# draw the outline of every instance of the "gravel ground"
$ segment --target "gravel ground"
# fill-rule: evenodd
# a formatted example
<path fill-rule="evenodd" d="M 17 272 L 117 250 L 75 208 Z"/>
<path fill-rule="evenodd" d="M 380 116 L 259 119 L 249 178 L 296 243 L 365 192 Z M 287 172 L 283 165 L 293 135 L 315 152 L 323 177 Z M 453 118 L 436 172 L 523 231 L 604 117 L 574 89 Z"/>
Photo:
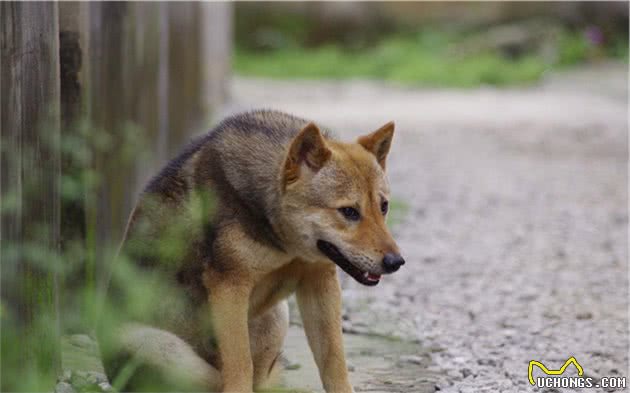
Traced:
<path fill-rule="evenodd" d="M 318 121 L 334 129 L 344 138 L 353 138 L 393 119 L 398 127 L 388 168 L 399 219 L 393 228 L 408 263 L 399 273 L 384 278 L 377 288 L 364 288 L 348 279 L 343 278 L 346 331 L 369 333 L 419 342 L 432 355 L 427 371 L 437 373 L 435 389 L 445 392 L 502 392 L 535 391 L 527 382 L 527 365 L 532 358 L 558 369 L 570 356 L 575 356 L 589 376 L 628 376 L 627 151 L 627 71 L 623 65 L 606 65 L 554 77 L 535 87 L 514 89 L 440 90 L 412 90 L 368 82 L 294 82 L 236 78 L 232 87 L 232 100 L 223 113 L 263 107 L 283 110 Z"/>

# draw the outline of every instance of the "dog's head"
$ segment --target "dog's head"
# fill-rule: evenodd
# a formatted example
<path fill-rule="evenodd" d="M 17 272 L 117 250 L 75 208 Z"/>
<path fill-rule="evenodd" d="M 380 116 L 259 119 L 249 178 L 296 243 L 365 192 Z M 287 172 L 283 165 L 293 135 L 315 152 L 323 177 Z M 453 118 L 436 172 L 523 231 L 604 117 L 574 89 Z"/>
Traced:
<path fill-rule="evenodd" d="M 371 134 L 360 137 L 356 143 L 344 143 L 325 139 L 316 125 L 311 123 L 304 127 L 290 144 L 284 160 L 281 176 L 282 187 L 281 216 L 285 234 L 307 259 L 313 260 L 327 258 L 331 260 L 359 282 L 365 285 L 377 285 L 382 274 L 394 273 L 405 262 L 386 225 L 389 203 L 389 188 L 385 173 L 386 161 L 394 131 L 394 124 L 390 122 Z"/>

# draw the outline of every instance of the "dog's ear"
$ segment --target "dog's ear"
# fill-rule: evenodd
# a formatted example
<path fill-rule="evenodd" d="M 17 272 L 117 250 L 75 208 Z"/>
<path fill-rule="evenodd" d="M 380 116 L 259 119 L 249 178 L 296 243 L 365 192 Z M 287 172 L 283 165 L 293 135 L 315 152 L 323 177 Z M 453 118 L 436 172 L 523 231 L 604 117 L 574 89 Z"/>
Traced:
<path fill-rule="evenodd" d="M 386 158 L 389 152 L 395 127 L 394 122 L 390 121 L 372 133 L 361 137 L 358 139 L 358 143 L 371 153 L 374 154 L 380 166 L 385 170 Z"/>
<path fill-rule="evenodd" d="M 330 157 L 331 153 L 319 129 L 315 124 L 311 122 L 304 127 L 294 138 L 290 145 L 284 164 L 284 168 L 283 179 L 284 185 L 290 184 L 298 179 L 300 175 L 300 168 L 304 165 L 314 172 L 319 171 Z"/>

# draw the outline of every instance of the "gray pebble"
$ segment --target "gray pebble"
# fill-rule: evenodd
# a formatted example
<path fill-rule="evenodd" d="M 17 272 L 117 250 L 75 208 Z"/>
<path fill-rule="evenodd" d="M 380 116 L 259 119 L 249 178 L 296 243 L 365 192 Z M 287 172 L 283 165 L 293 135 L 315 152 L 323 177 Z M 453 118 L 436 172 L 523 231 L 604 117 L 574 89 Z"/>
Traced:
<path fill-rule="evenodd" d="M 70 383 L 66 382 L 60 382 L 56 385 L 55 389 L 55 393 L 76 393 L 75 389 L 73 387 Z"/>
<path fill-rule="evenodd" d="M 399 359 L 400 361 L 408 363 L 416 364 L 420 365 L 423 364 L 423 360 L 421 357 L 413 355 L 407 355 L 405 356 L 400 356 Z"/>

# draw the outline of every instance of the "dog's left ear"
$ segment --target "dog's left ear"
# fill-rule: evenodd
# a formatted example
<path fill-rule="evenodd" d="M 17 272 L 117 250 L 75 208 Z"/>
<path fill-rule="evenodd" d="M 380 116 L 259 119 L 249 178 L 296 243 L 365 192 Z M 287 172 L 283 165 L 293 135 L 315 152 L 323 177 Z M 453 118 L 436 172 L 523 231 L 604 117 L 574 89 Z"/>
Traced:
<path fill-rule="evenodd" d="M 395 126 L 393 121 L 390 121 L 372 133 L 361 137 L 358 139 L 358 143 L 371 153 L 375 155 L 380 166 L 385 170 L 386 158 L 389 152 L 393 136 Z"/>
<path fill-rule="evenodd" d="M 301 174 L 301 168 L 306 167 L 312 172 L 318 172 L 328 160 L 332 154 L 325 141 L 319 129 L 315 124 L 311 122 L 304 127 L 295 137 L 291 143 L 284 163 L 283 178 L 283 182 L 285 186 L 297 180 Z"/>

